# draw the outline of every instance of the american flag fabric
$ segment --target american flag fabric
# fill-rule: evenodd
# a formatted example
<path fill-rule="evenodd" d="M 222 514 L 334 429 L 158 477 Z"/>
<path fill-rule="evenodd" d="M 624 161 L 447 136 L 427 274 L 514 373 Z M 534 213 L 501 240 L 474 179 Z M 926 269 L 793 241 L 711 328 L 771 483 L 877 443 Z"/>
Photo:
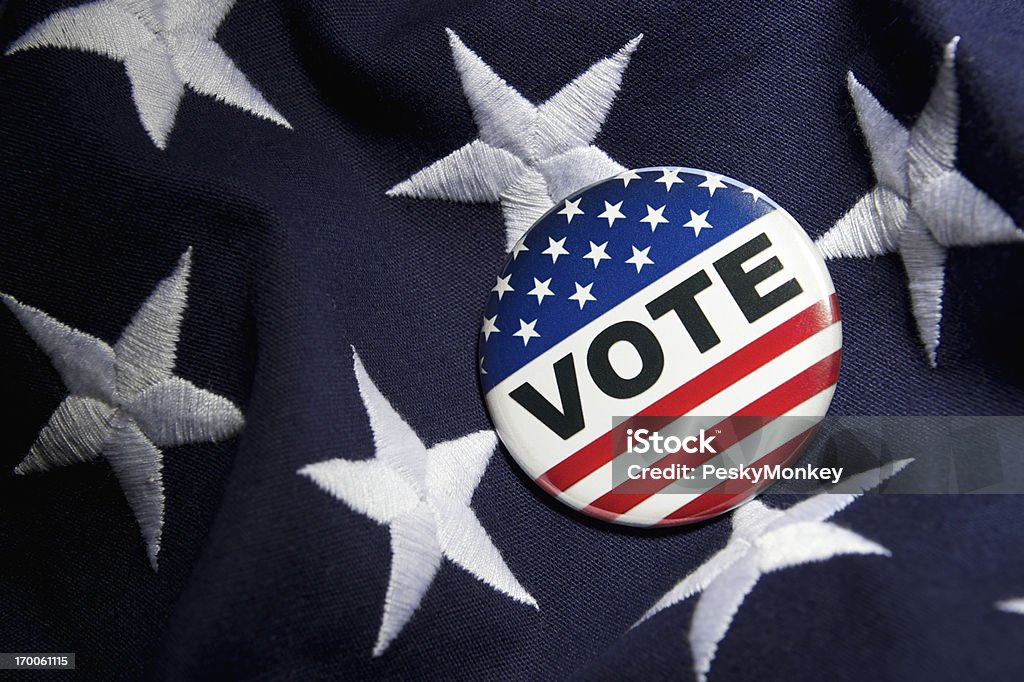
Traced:
<path fill-rule="evenodd" d="M 1023 6 L 1016 2 L 967 3 L 954 0 L 495 3 L 13 0 L 0 4 L 0 294 L 0 426 L 0 652 L 75 652 L 76 670 L 3 674 L 97 679 L 372 679 L 1017 680 L 1024 674 L 1024 505 L 1018 495 L 878 495 L 878 475 L 841 494 L 801 497 L 769 493 L 703 523 L 668 529 L 632 529 L 595 519 L 558 502 L 522 470 L 497 438 L 482 397 L 508 361 L 545 348 L 545 327 L 525 344 L 516 324 L 486 338 L 480 326 L 507 257 L 531 224 L 592 184 L 636 168 L 697 167 L 755 187 L 791 214 L 826 256 L 842 318 L 842 361 L 830 411 L 837 415 L 1022 415 L 1024 374 L 1017 320 L 1024 283 L 1024 196 Z M 605 304 L 585 299 L 553 280 L 541 308 L 588 315 Z M 661 267 L 654 248 L 646 258 L 619 253 L 614 266 L 643 277 Z M 902 460 L 883 475 L 897 479 L 916 465 Z M 508 342 L 505 361 L 485 348 Z M 527 239 L 529 258 L 551 258 Z M 564 243 L 573 256 L 591 245 Z"/>

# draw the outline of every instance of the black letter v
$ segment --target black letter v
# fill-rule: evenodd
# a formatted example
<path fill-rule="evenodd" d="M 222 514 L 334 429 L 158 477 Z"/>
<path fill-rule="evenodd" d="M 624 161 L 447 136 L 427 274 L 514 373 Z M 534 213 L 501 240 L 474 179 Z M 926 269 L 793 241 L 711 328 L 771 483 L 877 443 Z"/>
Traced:
<path fill-rule="evenodd" d="M 510 396 L 555 433 L 565 440 L 584 428 L 585 422 L 580 397 L 573 357 L 571 353 L 554 363 L 554 369 L 560 400 L 564 413 L 560 411 L 528 382 L 511 391 Z"/>

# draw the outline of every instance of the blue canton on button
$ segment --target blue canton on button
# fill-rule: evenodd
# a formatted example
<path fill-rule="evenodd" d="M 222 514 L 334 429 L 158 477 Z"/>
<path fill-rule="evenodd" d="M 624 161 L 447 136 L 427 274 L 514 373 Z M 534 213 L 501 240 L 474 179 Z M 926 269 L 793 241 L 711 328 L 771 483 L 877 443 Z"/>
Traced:
<path fill-rule="evenodd" d="M 778 208 L 774 203 L 755 190 L 717 174 L 687 169 L 653 168 L 627 171 L 562 201 L 537 222 L 534 228 L 516 245 L 490 293 L 481 329 L 481 354 L 487 356 L 487 372 L 480 375 L 485 392 L 584 325 L 598 317 L 654 281 L 756 219 Z"/>

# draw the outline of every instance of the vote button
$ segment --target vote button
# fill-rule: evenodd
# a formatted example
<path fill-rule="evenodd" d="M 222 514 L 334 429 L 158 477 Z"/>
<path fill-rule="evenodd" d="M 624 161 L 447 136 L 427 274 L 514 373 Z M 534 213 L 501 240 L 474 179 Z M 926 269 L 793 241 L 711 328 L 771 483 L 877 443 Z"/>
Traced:
<path fill-rule="evenodd" d="M 636 526 L 689 524 L 728 511 L 789 474 L 829 406 L 839 372 L 841 324 L 834 288 L 822 257 L 794 218 L 760 191 L 719 174 L 671 166 L 625 171 L 563 200 L 537 221 L 513 249 L 488 296 L 479 342 L 479 368 L 484 399 L 500 439 L 526 474 L 563 503 L 602 520 Z"/>

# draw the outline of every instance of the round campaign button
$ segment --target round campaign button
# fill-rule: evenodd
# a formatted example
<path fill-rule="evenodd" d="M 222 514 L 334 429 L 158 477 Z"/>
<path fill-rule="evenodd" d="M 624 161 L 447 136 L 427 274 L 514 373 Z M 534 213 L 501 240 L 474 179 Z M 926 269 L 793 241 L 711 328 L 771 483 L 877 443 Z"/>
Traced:
<path fill-rule="evenodd" d="M 799 475 L 794 464 L 829 406 L 838 375 L 842 328 L 834 289 L 823 259 L 796 220 L 758 190 L 713 172 L 671 167 L 629 170 L 560 201 L 516 244 L 489 294 L 480 335 L 480 376 L 486 404 L 499 436 L 519 465 L 544 489 L 575 509 L 608 521 L 637 526 L 673 525 L 705 519 L 737 506 L 774 481 Z"/>

